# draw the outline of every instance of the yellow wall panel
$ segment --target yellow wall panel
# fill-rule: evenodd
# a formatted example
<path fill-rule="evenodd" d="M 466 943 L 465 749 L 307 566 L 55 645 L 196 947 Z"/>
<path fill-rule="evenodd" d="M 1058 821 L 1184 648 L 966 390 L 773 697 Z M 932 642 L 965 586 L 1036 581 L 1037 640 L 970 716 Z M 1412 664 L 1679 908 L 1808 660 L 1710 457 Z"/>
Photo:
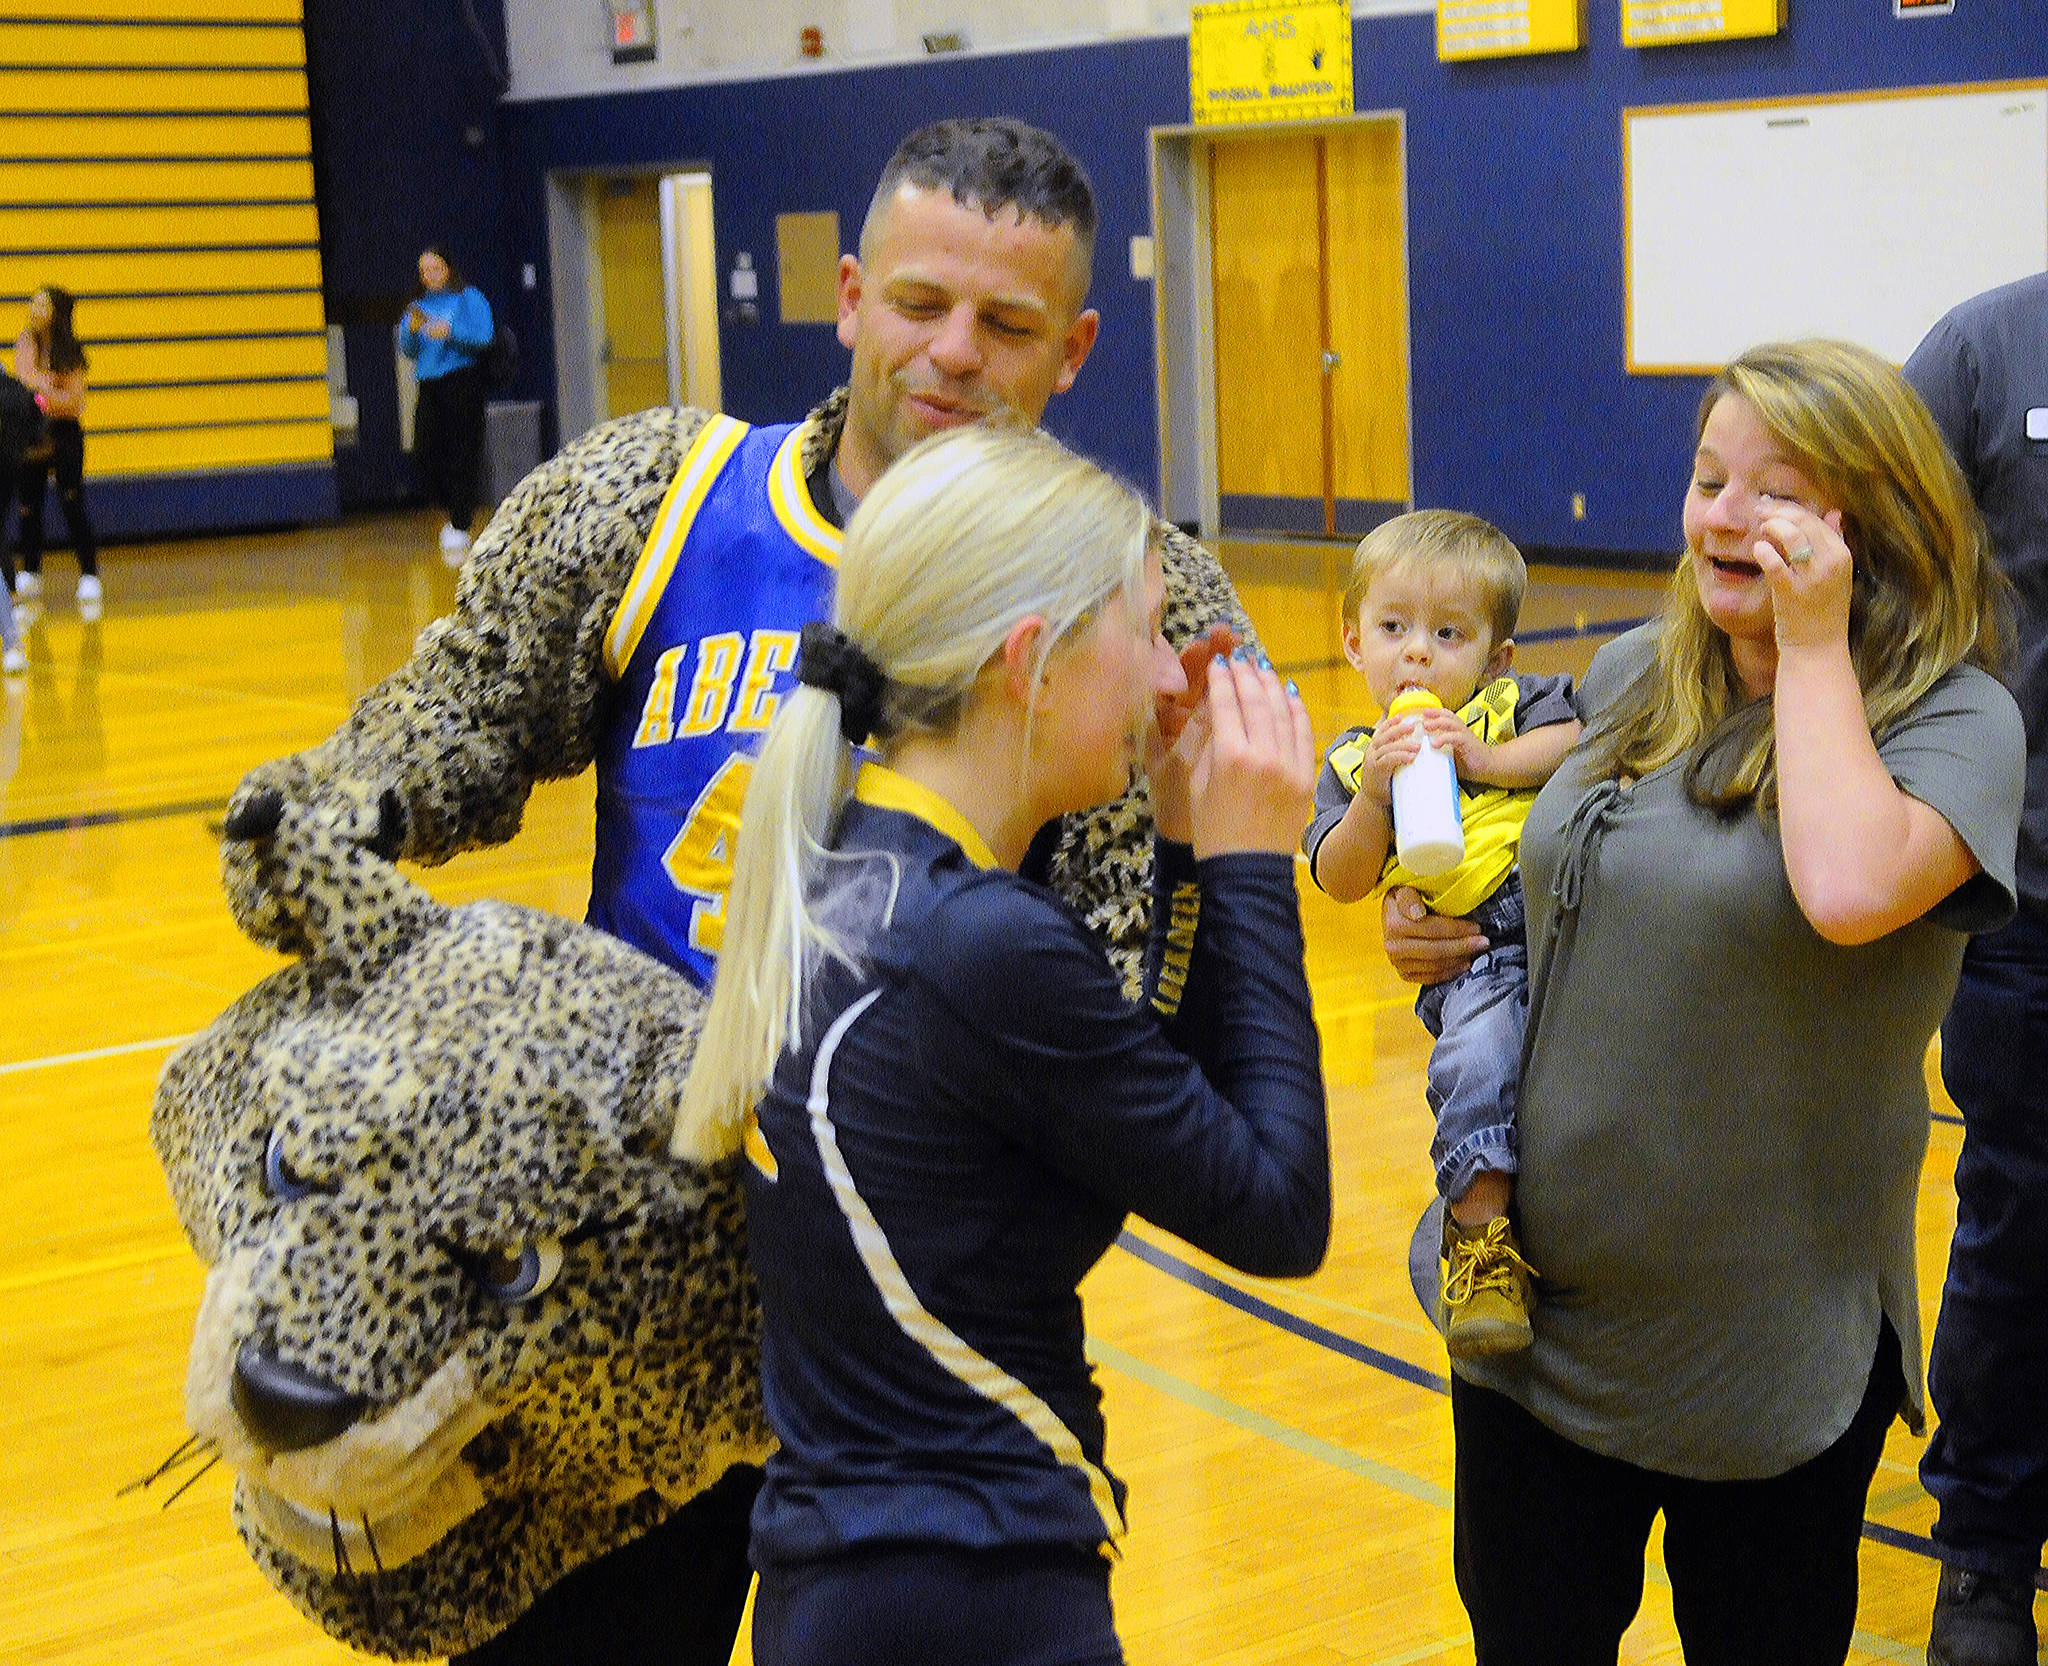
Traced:
<path fill-rule="evenodd" d="M 85 449 L 88 477 L 138 473 L 163 473 L 295 463 L 327 462 L 333 457 L 332 432 L 324 416 L 320 421 L 277 425 L 254 424 L 177 430 L 94 435 Z"/>
<path fill-rule="evenodd" d="M 312 335 L 234 339 L 166 340 L 104 343 L 91 346 L 91 384 L 94 390 L 107 390 L 124 383 L 187 383 L 273 377 L 325 377 L 327 363 L 325 333 Z"/>
<path fill-rule="evenodd" d="M 313 201 L 313 178 L 310 160 L 240 161 L 95 161 L 0 161 L 0 204 L 187 202 L 225 203 L 254 200 Z"/>
<path fill-rule="evenodd" d="M 324 340 L 325 321 L 322 297 L 316 290 L 286 294 L 208 294 L 127 297 L 87 296 L 78 303 L 77 324 L 88 344 L 119 338 L 148 338 L 157 340 L 280 332 L 322 332 Z M 95 372 L 100 362 L 95 350 Z"/>
<path fill-rule="evenodd" d="M 157 388 L 94 389 L 89 395 L 83 424 L 89 433 L 105 430 L 217 423 L 264 422 L 313 417 L 327 419 L 331 411 L 325 375 L 318 381 L 308 381 Z"/>
<path fill-rule="evenodd" d="M 0 63 L 57 67 L 257 66 L 302 67 L 305 59 L 303 30 L 294 28 L 262 27 L 256 28 L 160 25 L 125 26 L 117 23 L 10 22 L 0 18 Z"/>
<path fill-rule="evenodd" d="M 15 316 L 33 288 L 60 283 L 79 295 L 77 325 L 91 352 L 88 467 L 96 477 L 331 463 L 332 451 L 301 0 L 0 0 L 0 173 L 0 316 Z"/>
<path fill-rule="evenodd" d="M 216 70 L 172 71 L 150 74 L 115 71 L 35 68 L 0 70 L 0 110 L 25 114 L 52 107 L 74 112 L 155 110 L 176 111 L 304 111 L 307 107 L 306 80 L 303 71 L 269 70 L 235 71 Z"/>
<path fill-rule="evenodd" d="M 302 21 L 302 0 L 15 0 L 0 10 L 0 15 L 32 19 L 126 20 L 145 19 L 208 20 L 277 23 Z"/>
<path fill-rule="evenodd" d="M 168 115 L 164 116 L 0 115 L 0 156 L 18 160 L 41 158 L 277 156 L 306 157 L 310 156 L 310 122 L 304 114 Z"/>
<path fill-rule="evenodd" d="M 321 281 L 317 248 L 260 251 L 218 250 L 124 253 L 0 254 L 0 298 L 29 296 L 39 286 L 55 282 L 81 295 L 223 292 L 256 289 L 319 289 Z"/>
<path fill-rule="evenodd" d="M 0 251 L 25 250 L 219 248 L 318 243 L 318 227 L 315 207 L 310 201 L 296 204 L 218 204 L 161 206 L 0 208 Z"/>

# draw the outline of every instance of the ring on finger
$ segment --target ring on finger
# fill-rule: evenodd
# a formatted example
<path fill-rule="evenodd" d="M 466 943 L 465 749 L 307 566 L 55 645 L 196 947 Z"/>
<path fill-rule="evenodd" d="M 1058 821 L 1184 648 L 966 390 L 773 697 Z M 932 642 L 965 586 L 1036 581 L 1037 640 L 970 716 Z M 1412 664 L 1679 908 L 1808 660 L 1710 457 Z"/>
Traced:
<path fill-rule="evenodd" d="M 1798 566 L 1804 566 L 1810 561 L 1814 552 L 1810 543 L 1801 543 L 1788 552 L 1788 560 L 1791 565 Z"/>

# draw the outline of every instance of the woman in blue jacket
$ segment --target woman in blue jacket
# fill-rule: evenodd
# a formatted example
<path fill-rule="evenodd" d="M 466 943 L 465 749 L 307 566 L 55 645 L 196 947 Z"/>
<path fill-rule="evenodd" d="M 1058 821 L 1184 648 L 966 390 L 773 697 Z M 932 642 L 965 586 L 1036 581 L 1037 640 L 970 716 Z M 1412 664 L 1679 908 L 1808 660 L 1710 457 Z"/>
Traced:
<path fill-rule="evenodd" d="M 448 517 L 439 537 L 445 560 L 458 565 L 469 546 L 469 527 L 476 508 L 486 393 L 481 360 L 495 333 L 491 307 L 480 291 L 466 285 L 457 267 L 438 246 L 430 246 L 418 258 L 421 291 L 405 312 L 399 332 L 399 350 L 416 361 L 418 394 L 414 434 L 414 454 L 422 490 Z"/>
<path fill-rule="evenodd" d="M 778 1446 L 752 1516 L 752 1554 L 761 1576 L 752 1643 L 758 1666 L 1108 1666 L 1123 1660 L 1112 1625 L 1106 1548 L 1123 1533 L 1124 1486 L 1107 1466 L 1100 1395 L 1085 1355 L 1079 1284 L 1133 1212 L 1249 1272 L 1303 1276 L 1323 1257 L 1330 1205 L 1323 1092 L 1302 951 L 1292 852 L 1317 765 L 1308 714 L 1268 669 L 1170 649 L 1158 629 L 1163 582 L 1149 514 L 1133 494 L 1041 435 L 977 425 L 925 441 L 882 476 L 847 529 L 832 623 L 805 627 L 796 687 L 782 698 L 745 799 L 719 973 L 674 1140 L 677 1155 L 706 1161 L 744 1150 L 750 1245 L 764 1307 L 763 1380 Z M 1103 950 L 1059 900 L 1014 871 L 1045 821 L 1116 798 L 1146 765 L 1158 833 L 1146 1002 L 1131 1006 Z"/>

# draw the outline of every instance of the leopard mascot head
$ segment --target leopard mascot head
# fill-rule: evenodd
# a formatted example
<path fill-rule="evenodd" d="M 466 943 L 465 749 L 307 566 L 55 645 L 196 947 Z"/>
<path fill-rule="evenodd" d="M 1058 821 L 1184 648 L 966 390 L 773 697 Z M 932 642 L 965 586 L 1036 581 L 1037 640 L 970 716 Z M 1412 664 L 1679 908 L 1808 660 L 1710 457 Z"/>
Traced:
<path fill-rule="evenodd" d="M 186 1393 L 189 1428 L 235 1469 L 234 1521 L 264 1574 L 325 1630 L 359 1649 L 409 1659 L 475 1648 L 571 1569 L 650 1529 L 739 1461 L 759 1462 L 770 1447 L 758 1382 L 759 1309 L 745 1259 L 742 1195 L 733 1165 L 701 1169 L 668 1156 L 668 1134 L 701 1019 L 701 999 L 687 981 L 600 932 L 508 904 L 442 907 L 365 846 L 344 805 L 286 817 L 277 804 L 258 852 L 274 895 L 291 898 L 297 962 L 260 982 L 167 1063 L 151 1126 L 185 1232 L 210 1269 L 189 1358 Z"/>

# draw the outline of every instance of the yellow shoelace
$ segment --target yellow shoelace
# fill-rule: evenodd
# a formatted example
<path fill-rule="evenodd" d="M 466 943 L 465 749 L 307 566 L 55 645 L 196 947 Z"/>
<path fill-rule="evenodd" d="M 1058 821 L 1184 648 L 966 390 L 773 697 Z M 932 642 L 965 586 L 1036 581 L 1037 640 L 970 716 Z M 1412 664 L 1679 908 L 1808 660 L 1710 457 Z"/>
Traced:
<path fill-rule="evenodd" d="M 1482 1236 L 1476 1239 L 1456 1238 L 1449 1247 L 1450 1271 L 1444 1285 L 1444 1299 L 1448 1307 L 1459 1308 L 1487 1288 L 1513 1293 L 1513 1275 L 1517 1271 L 1530 1278 L 1541 1277 L 1509 1240 L 1509 1223 L 1503 1216 L 1489 1222 Z"/>

